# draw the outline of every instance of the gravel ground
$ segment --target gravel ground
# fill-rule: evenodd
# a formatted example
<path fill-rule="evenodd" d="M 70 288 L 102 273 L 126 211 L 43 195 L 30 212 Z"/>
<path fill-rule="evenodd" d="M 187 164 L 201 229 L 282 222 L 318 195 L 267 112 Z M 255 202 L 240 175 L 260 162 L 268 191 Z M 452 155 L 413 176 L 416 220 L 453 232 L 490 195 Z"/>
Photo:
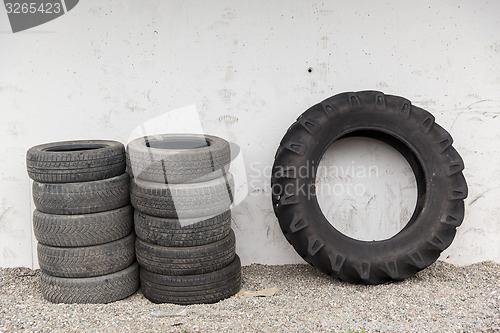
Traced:
<path fill-rule="evenodd" d="M 500 332 L 500 265 L 489 262 L 463 267 L 458 267 L 442 262 L 438 262 L 414 277 L 403 282 L 372 286 L 353 285 L 334 280 L 305 265 L 266 266 L 262 265 L 252 265 L 243 268 L 243 287 L 251 291 L 274 287 L 279 289 L 275 296 L 263 298 L 236 297 L 211 305 L 197 305 L 184 307 L 167 304 L 154 304 L 145 299 L 140 291 L 128 299 L 105 305 L 77 305 L 51 304 L 43 299 L 39 290 L 39 272 L 23 268 L 0 269 L 0 331 L 81 332 L 136 332 L 140 331 L 185 332 L 390 332 Z M 177 312 L 185 309 L 186 316 L 166 317 L 152 317 L 152 311 Z"/>

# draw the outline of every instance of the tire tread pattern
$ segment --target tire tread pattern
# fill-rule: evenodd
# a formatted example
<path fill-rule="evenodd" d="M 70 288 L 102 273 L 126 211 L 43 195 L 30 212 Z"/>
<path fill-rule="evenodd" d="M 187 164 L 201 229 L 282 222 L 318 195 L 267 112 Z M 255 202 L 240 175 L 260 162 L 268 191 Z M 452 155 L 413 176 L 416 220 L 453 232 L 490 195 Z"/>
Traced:
<path fill-rule="evenodd" d="M 85 141 L 75 141 L 59 142 L 35 146 L 29 149 L 26 156 L 26 161 L 29 177 L 35 181 L 43 183 L 64 183 L 83 182 L 100 180 L 115 177 L 125 172 L 126 166 L 126 158 L 124 145 L 116 141 L 94 140 L 87 140 Z M 53 152 L 45 150 L 58 146 L 67 147 L 72 145 L 101 145 L 103 148 L 77 151 Z"/>
<path fill-rule="evenodd" d="M 205 274 L 185 276 L 170 276 L 153 273 L 141 268 L 140 274 L 142 283 L 142 290 L 146 298 L 156 303 L 172 303 L 185 305 L 207 303 L 214 303 L 232 296 L 240 290 L 241 284 L 241 265 L 239 257 L 235 256 L 234 260 L 226 267 L 220 270 Z"/>
<path fill-rule="evenodd" d="M 218 137 L 207 135 L 192 135 L 163 134 L 165 135 L 150 136 L 139 138 L 129 143 L 127 147 L 127 165 L 128 169 L 136 178 L 151 182 L 177 184 L 208 181 L 223 176 L 228 170 L 231 159 L 230 144 L 225 140 Z M 191 137 L 210 141 L 210 146 L 199 149 L 166 149 L 148 148 L 149 141 L 160 140 L 174 140 L 179 137 Z"/>
<path fill-rule="evenodd" d="M 185 219 L 180 221 L 176 219 L 160 218 L 144 214 L 135 210 L 135 231 L 137 236 L 144 241 L 156 245 L 173 247 L 190 246 L 198 246 L 216 242 L 224 238 L 229 234 L 231 227 L 231 211 L 229 210 L 221 214 L 208 218 Z"/>
<path fill-rule="evenodd" d="M 119 176 L 97 181 L 78 183 L 52 184 L 33 182 L 33 198 L 36 208 L 41 212 L 50 214 L 69 215 L 89 214 L 102 212 L 111 210 L 126 206 L 129 202 L 129 177 L 126 173 Z"/>
<path fill-rule="evenodd" d="M 332 122 L 341 114 L 354 113 L 362 109 L 364 105 L 374 105 L 379 112 L 395 112 L 394 117 L 399 117 L 401 121 L 410 122 L 437 148 L 447 172 L 448 182 L 450 186 L 443 216 L 434 229 L 432 235 L 411 252 L 375 260 L 364 258 L 354 258 L 341 250 L 335 251 L 328 247 L 328 253 L 324 253 L 321 238 L 314 233 L 313 221 L 298 214 L 296 207 L 301 201 L 295 194 L 286 195 L 280 192 L 273 193 L 273 206 L 281 228 L 286 238 L 306 261 L 313 264 L 322 262 L 321 270 L 325 273 L 352 283 L 375 284 L 404 279 L 429 266 L 439 257 L 440 253 L 450 245 L 457 229 L 464 219 L 464 200 L 467 196 L 467 185 L 462 172 L 464 165 L 462 158 L 452 146 L 453 141 L 449 133 L 436 123 L 434 117 L 429 112 L 412 105 L 410 101 L 401 97 L 386 95 L 381 92 L 371 91 L 361 91 L 363 92 L 338 94 L 306 110 L 288 130 L 280 143 L 275 156 L 275 164 L 284 167 L 298 163 L 299 159 L 308 148 L 306 142 L 315 142 L 319 123 Z M 273 186 L 277 184 L 281 186 L 292 178 L 286 171 L 273 176 Z M 324 259 L 326 255 L 330 263 L 325 268 Z"/>
<path fill-rule="evenodd" d="M 134 247 L 135 241 L 135 236 L 133 233 L 123 238 L 109 243 L 94 246 L 69 248 L 48 246 L 38 243 L 37 249 L 40 268 L 46 274 L 57 277 L 78 278 L 94 277 L 113 273 L 131 265 L 135 260 L 135 251 Z"/>
<path fill-rule="evenodd" d="M 140 266 L 151 272 L 167 275 L 189 275 L 209 273 L 223 268 L 230 264 L 233 260 L 235 256 L 235 236 L 232 230 L 229 235 L 223 239 L 219 241 L 205 245 L 190 247 L 167 247 L 150 244 L 138 239 L 136 242 L 136 253 L 138 262 Z"/>
<path fill-rule="evenodd" d="M 97 304 L 114 302 L 128 297 L 135 293 L 139 287 L 139 266 L 135 263 L 121 271 L 106 275 L 88 278 L 63 278 L 50 276 L 42 272 L 40 280 L 42 293 L 45 299 L 53 303 L 65 303 L 70 304 L 74 303 L 81 304 Z"/>
<path fill-rule="evenodd" d="M 131 202 L 135 209 L 145 214 L 159 217 L 174 218 L 192 218 L 204 216 L 216 215 L 229 210 L 231 204 L 233 200 L 234 188 L 234 180 L 232 175 L 228 172 L 224 177 L 220 177 L 213 180 L 201 183 L 185 184 L 164 184 L 148 182 L 133 179 L 131 186 Z"/>
<path fill-rule="evenodd" d="M 73 215 L 59 215 L 42 213 L 35 209 L 33 216 L 33 227 L 35 236 L 39 243 L 50 246 L 67 247 L 76 247 L 98 245 L 114 241 L 124 237 L 132 232 L 133 228 L 133 211 L 131 206 L 128 205 L 121 208 L 105 212 L 91 214 Z"/>

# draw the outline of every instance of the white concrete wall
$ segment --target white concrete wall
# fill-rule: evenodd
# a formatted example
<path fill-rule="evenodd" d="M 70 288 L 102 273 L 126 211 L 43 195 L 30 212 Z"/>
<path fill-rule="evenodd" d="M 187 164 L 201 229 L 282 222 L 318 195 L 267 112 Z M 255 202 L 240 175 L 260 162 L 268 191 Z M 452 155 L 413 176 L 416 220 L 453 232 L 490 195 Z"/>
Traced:
<path fill-rule="evenodd" d="M 466 201 L 467 216 L 452 245 L 441 257 L 448 262 L 465 264 L 486 260 L 500 261 L 498 242 L 500 207 L 500 134 L 500 69 L 500 1 L 393 1 L 391 5 L 377 1 L 117 1 L 83 0 L 69 13 L 51 22 L 21 33 L 11 34 L 5 10 L 0 7 L 0 266 L 37 266 L 31 220 L 30 182 L 25 169 L 25 152 L 31 145 L 59 140 L 104 138 L 126 142 L 132 130 L 143 122 L 176 108 L 196 104 L 205 132 L 224 137 L 241 145 L 250 182 L 249 197 L 233 211 L 239 253 L 245 264 L 255 262 L 273 264 L 302 262 L 282 236 L 272 210 L 267 176 L 255 176 L 271 165 L 278 143 L 288 127 L 307 107 L 339 92 L 375 89 L 405 97 L 434 114 L 438 123 L 450 131 L 466 165 L 465 175 L 469 184 L 469 197 Z M 374 212 L 381 218 L 388 204 L 380 199 Z M 408 182 L 408 176 L 401 172 L 391 180 L 397 183 Z M 382 166 L 390 152 L 381 152 L 374 160 Z M 405 201 L 396 195 L 391 199 Z"/>

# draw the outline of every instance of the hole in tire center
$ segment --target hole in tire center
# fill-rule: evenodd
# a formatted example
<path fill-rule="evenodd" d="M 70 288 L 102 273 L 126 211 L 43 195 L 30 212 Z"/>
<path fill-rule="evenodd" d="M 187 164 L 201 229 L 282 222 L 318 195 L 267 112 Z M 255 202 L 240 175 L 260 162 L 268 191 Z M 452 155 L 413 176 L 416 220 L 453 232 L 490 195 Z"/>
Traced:
<path fill-rule="evenodd" d="M 365 241 L 378 241 L 388 239 L 400 232 L 408 223 L 415 210 L 417 202 L 417 185 L 414 173 L 406 159 L 395 149 L 389 145 L 376 139 L 361 137 L 348 137 L 334 142 L 325 152 L 319 164 L 316 179 L 316 197 L 319 205 L 325 217 L 334 228 L 345 235 L 354 239 Z"/>
<path fill-rule="evenodd" d="M 68 152 L 85 151 L 101 149 L 107 147 L 103 145 L 81 144 L 72 144 L 70 145 L 65 145 L 50 147 L 42 150 L 52 152 Z"/>
<path fill-rule="evenodd" d="M 201 138 L 170 138 L 168 139 L 147 141 L 146 146 L 150 148 L 163 149 L 195 149 L 204 148 L 210 146 L 210 142 L 205 139 Z"/>

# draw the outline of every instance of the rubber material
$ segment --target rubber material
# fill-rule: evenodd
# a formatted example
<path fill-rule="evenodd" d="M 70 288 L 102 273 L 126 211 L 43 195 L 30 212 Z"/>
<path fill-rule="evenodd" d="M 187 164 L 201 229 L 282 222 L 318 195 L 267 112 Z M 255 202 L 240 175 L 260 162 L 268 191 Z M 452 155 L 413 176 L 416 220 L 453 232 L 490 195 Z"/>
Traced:
<path fill-rule="evenodd" d="M 181 220 L 156 217 L 144 214 L 135 210 L 135 230 L 137 237 L 148 243 L 162 246 L 177 247 L 181 247 L 198 246 L 216 242 L 224 238 L 229 234 L 231 227 L 231 211 L 229 210 L 221 214 L 208 218 L 203 218 L 185 219 Z"/>
<path fill-rule="evenodd" d="M 222 176 L 228 171 L 231 158 L 230 145 L 226 140 L 215 136 L 194 134 L 163 134 L 159 135 L 141 137 L 130 142 L 127 147 L 127 166 L 129 171 L 135 178 L 151 182 L 176 184 L 208 181 Z"/>
<path fill-rule="evenodd" d="M 145 214 L 159 217 L 174 218 L 190 218 L 201 217 L 220 214 L 228 210 L 233 200 L 234 186 L 233 176 L 229 172 L 222 177 L 213 180 L 201 183 L 183 184 L 165 184 L 149 182 L 144 181 L 133 178 L 131 184 L 131 202 L 135 209 Z"/>
<path fill-rule="evenodd" d="M 235 254 L 235 236 L 233 231 L 231 230 L 228 236 L 219 241 L 205 245 L 190 247 L 166 247 L 150 244 L 145 242 L 140 239 L 136 240 L 136 250 L 137 260 L 140 266 L 151 272 L 168 275 L 190 275 L 207 273 L 221 269 L 227 266 L 233 261 Z"/>
<path fill-rule="evenodd" d="M 304 259 L 325 273 L 352 283 L 378 284 L 393 280 L 405 279 L 433 263 L 451 243 L 464 217 L 464 200 L 469 192 L 462 172 L 464 165 L 460 156 L 452 146 L 453 141 L 449 133 L 435 123 L 434 118 L 429 112 L 412 105 L 410 101 L 401 97 L 386 95 L 376 91 L 362 91 L 364 92 L 339 94 L 313 106 L 302 114 L 286 133 L 277 151 L 273 168 L 272 187 L 272 199 L 275 213 L 286 238 Z M 416 176 L 418 195 L 417 206 L 413 215 L 406 227 L 390 239 L 370 242 L 352 239 L 334 229 L 322 213 L 317 201 L 314 188 L 316 169 L 323 154 L 334 141 L 350 136 L 371 137 L 382 141 L 397 149 L 407 160 Z M 299 172 L 301 167 L 310 168 L 307 173 Z"/>
<path fill-rule="evenodd" d="M 96 213 L 115 209 L 126 206 L 129 202 L 129 177 L 126 173 L 119 176 L 103 180 L 79 183 L 51 184 L 33 182 L 33 199 L 37 210 L 44 213 L 65 215 L 86 214 Z"/>
<path fill-rule="evenodd" d="M 131 265 L 135 260 L 135 252 L 134 248 L 135 240 L 135 236 L 133 233 L 123 238 L 109 243 L 94 246 L 69 248 L 48 246 L 38 243 L 37 248 L 39 265 L 42 271 L 49 275 L 57 277 L 80 278 L 91 277 L 109 274 L 123 269 Z"/>
<path fill-rule="evenodd" d="M 115 141 L 99 140 L 81 140 L 79 141 L 69 141 L 44 144 L 35 146 L 29 149 L 26 156 L 26 161 L 28 173 L 30 178 L 38 182 L 49 183 L 62 183 L 83 182 L 99 180 L 111 178 L 125 173 L 126 163 L 125 147 L 120 143 Z"/>
<path fill-rule="evenodd" d="M 140 272 L 141 282 L 141 288 L 146 298 L 155 303 L 172 303 L 184 305 L 207 303 L 214 303 L 230 297 L 234 295 L 240 290 L 241 282 L 241 265 L 239 257 L 236 255 L 232 263 L 223 269 L 213 272 L 199 275 L 181 276 L 170 276 L 153 273 L 141 268 Z"/>
<path fill-rule="evenodd" d="M 81 304 L 88 303 L 96 304 L 101 303 L 108 303 L 120 300 L 128 297 L 135 293 L 139 287 L 139 265 L 135 263 L 125 269 L 112 274 L 89 278 L 62 278 L 50 276 L 42 272 L 40 281 L 43 297 L 49 301 L 55 303 L 77 303 Z"/>
<path fill-rule="evenodd" d="M 43 213 L 35 210 L 33 214 L 33 227 L 35 236 L 39 243 L 50 246 L 65 247 L 76 247 L 98 245 L 114 241 L 124 237 L 133 231 L 133 211 L 132 206 L 128 205 L 118 209 L 100 213 L 77 215 L 56 215 Z"/>

